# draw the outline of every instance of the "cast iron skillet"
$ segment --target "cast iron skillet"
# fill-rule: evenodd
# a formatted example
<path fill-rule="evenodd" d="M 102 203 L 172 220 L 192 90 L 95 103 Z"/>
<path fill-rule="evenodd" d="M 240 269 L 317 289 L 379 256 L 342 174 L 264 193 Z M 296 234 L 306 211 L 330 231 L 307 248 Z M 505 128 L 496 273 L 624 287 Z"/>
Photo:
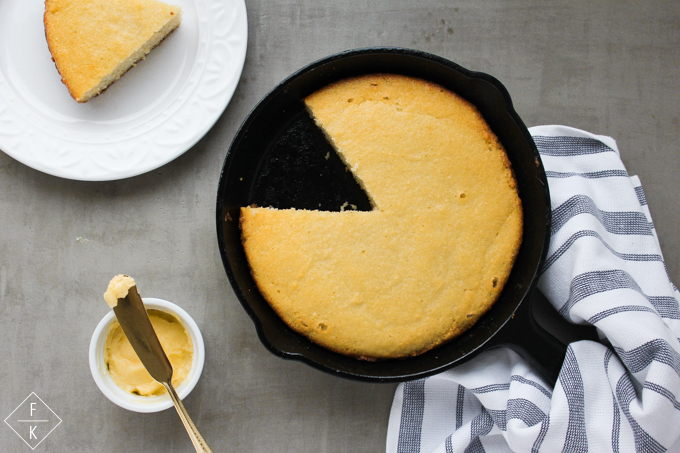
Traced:
<path fill-rule="evenodd" d="M 549 381 L 555 381 L 567 348 L 536 323 L 532 313 L 530 299 L 548 248 L 550 225 L 550 206 L 547 180 L 537 149 L 527 129 L 513 108 L 509 94 L 501 83 L 489 75 L 470 71 L 440 57 L 414 50 L 398 48 L 367 48 L 343 52 L 315 62 L 293 74 L 273 89 L 251 112 L 234 138 L 224 163 L 218 190 L 216 215 L 219 246 L 225 270 L 237 296 L 254 323 L 260 340 L 272 353 L 285 358 L 296 359 L 330 373 L 359 380 L 385 382 L 410 380 L 435 374 L 471 358 L 482 350 L 501 345 L 508 345 L 522 354 L 536 366 Z M 369 362 L 343 356 L 316 345 L 287 327 L 262 297 L 252 279 L 241 242 L 239 223 L 239 208 L 252 204 L 282 208 L 338 210 L 347 202 L 363 210 L 371 210 L 368 199 L 310 119 L 304 108 L 302 98 L 330 83 L 347 77 L 376 72 L 404 74 L 435 82 L 459 94 L 476 106 L 505 147 L 515 173 L 524 210 L 523 242 L 511 275 L 499 299 L 471 329 L 448 343 L 424 354 L 406 359 Z"/>

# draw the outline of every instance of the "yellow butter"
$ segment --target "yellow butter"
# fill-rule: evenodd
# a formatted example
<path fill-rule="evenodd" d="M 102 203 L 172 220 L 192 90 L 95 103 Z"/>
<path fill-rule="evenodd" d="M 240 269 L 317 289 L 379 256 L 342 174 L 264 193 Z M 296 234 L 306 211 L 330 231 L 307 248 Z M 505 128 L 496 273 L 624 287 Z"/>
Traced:
<path fill-rule="evenodd" d="M 118 299 L 126 297 L 130 288 L 136 285 L 134 279 L 128 275 L 120 274 L 114 277 L 110 282 L 104 296 L 104 298 L 109 306 L 112 308 L 117 307 Z"/>
<path fill-rule="evenodd" d="M 153 379 L 139 359 L 117 320 L 108 334 L 104 349 L 104 360 L 110 375 L 113 380 L 119 387 L 127 392 L 144 396 L 163 395 L 166 391 L 163 385 Z M 175 317 L 167 313 L 157 310 L 148 310 L 150 320 L 173 369 L 172 385 L 176 388 L 182 383 L 191 370 L 193 359 L 193 344 L 191 338 L 183 324 Z"/>

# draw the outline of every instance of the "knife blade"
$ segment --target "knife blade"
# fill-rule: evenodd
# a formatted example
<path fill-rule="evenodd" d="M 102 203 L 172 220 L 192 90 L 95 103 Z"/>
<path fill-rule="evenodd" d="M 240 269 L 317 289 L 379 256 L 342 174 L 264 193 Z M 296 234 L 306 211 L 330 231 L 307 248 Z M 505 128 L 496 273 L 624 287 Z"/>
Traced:
<path fill-rule="evenodd" d="M 116 316 L 125 334 L 138 357 L 153 379 L 161 383 L 170 383 L 173 375 L 172 366 L 163 349 L 149 318 L 146 309 L 135 285 L 129 288 L 124 298 L 118 298 L 118 303 L 113 309 Z"/>

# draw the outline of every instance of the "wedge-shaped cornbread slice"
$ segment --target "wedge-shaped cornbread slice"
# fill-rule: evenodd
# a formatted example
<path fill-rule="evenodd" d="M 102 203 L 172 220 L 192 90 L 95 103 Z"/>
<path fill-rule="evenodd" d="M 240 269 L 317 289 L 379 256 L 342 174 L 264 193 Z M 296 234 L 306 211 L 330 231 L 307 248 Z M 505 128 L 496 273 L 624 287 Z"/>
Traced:
<path fill-rule="evenodd" d="M 181 8 L 155 0 L 46 0 L 44 19 L 46 39 L 55 64 L 72 97 L 82 104 L 100 93 L 117 80 L 155 47 L 181 23 Z"/>

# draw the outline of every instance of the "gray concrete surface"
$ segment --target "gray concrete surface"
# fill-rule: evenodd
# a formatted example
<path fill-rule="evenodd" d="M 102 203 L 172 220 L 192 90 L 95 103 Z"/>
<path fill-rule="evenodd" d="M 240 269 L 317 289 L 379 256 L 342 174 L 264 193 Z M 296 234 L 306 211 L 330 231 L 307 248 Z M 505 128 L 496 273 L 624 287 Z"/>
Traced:
<path fill-rule="evenodd" d="M 110 277 L 124 271 L 136 277 L 145 296 L 168 299 L 182 305 L 201 326 L 208 351 L 202 381 L 184 403 L 216 452 L 383 452 L 388 418 L 395 385 L 375 385 L 334 378 L 300 363 L 281 360 L 266 352 L 228 283 L 218 253 L 214 223 L 214 206 L 219 173 L 230 141 L 251 107 L 279 81 L 307 63 L 341 50 L 372 45 L 401 46 L 424 50 L 450 59 L 468 68 L 492 74 L 504 83 L 526 125 L 563 124 L 616 138 L 628 171 L 641 177 L 672 280 L 680 281 L 680 240 L 677 227 L 680 217 L 680 144 L 680 3 L 673 0 L 625 1 L 423 0 L 324 0 L 274 1 L 248 0 L 249 44 L 243 76 L 230 105 L 212 130 L 193 148 L 173 162 L 149 174 L 117 182 L 88 183 L 65 180 L 39 173 L 0 152 L 0 419 L 4 419 L 31 392 L 38 394 L 64 421 L 35 451 L 54 452 L 185 452 L 193 450 L 174 411 L 148 415 L 127 412 L 108 402 L 95 386 L 88 367 L 87 352 L 91 333 L 107 310 L 101 296 Z M 0 427 L 0 452 L 27 452 L 31 449 L 3 423 Z"/>

